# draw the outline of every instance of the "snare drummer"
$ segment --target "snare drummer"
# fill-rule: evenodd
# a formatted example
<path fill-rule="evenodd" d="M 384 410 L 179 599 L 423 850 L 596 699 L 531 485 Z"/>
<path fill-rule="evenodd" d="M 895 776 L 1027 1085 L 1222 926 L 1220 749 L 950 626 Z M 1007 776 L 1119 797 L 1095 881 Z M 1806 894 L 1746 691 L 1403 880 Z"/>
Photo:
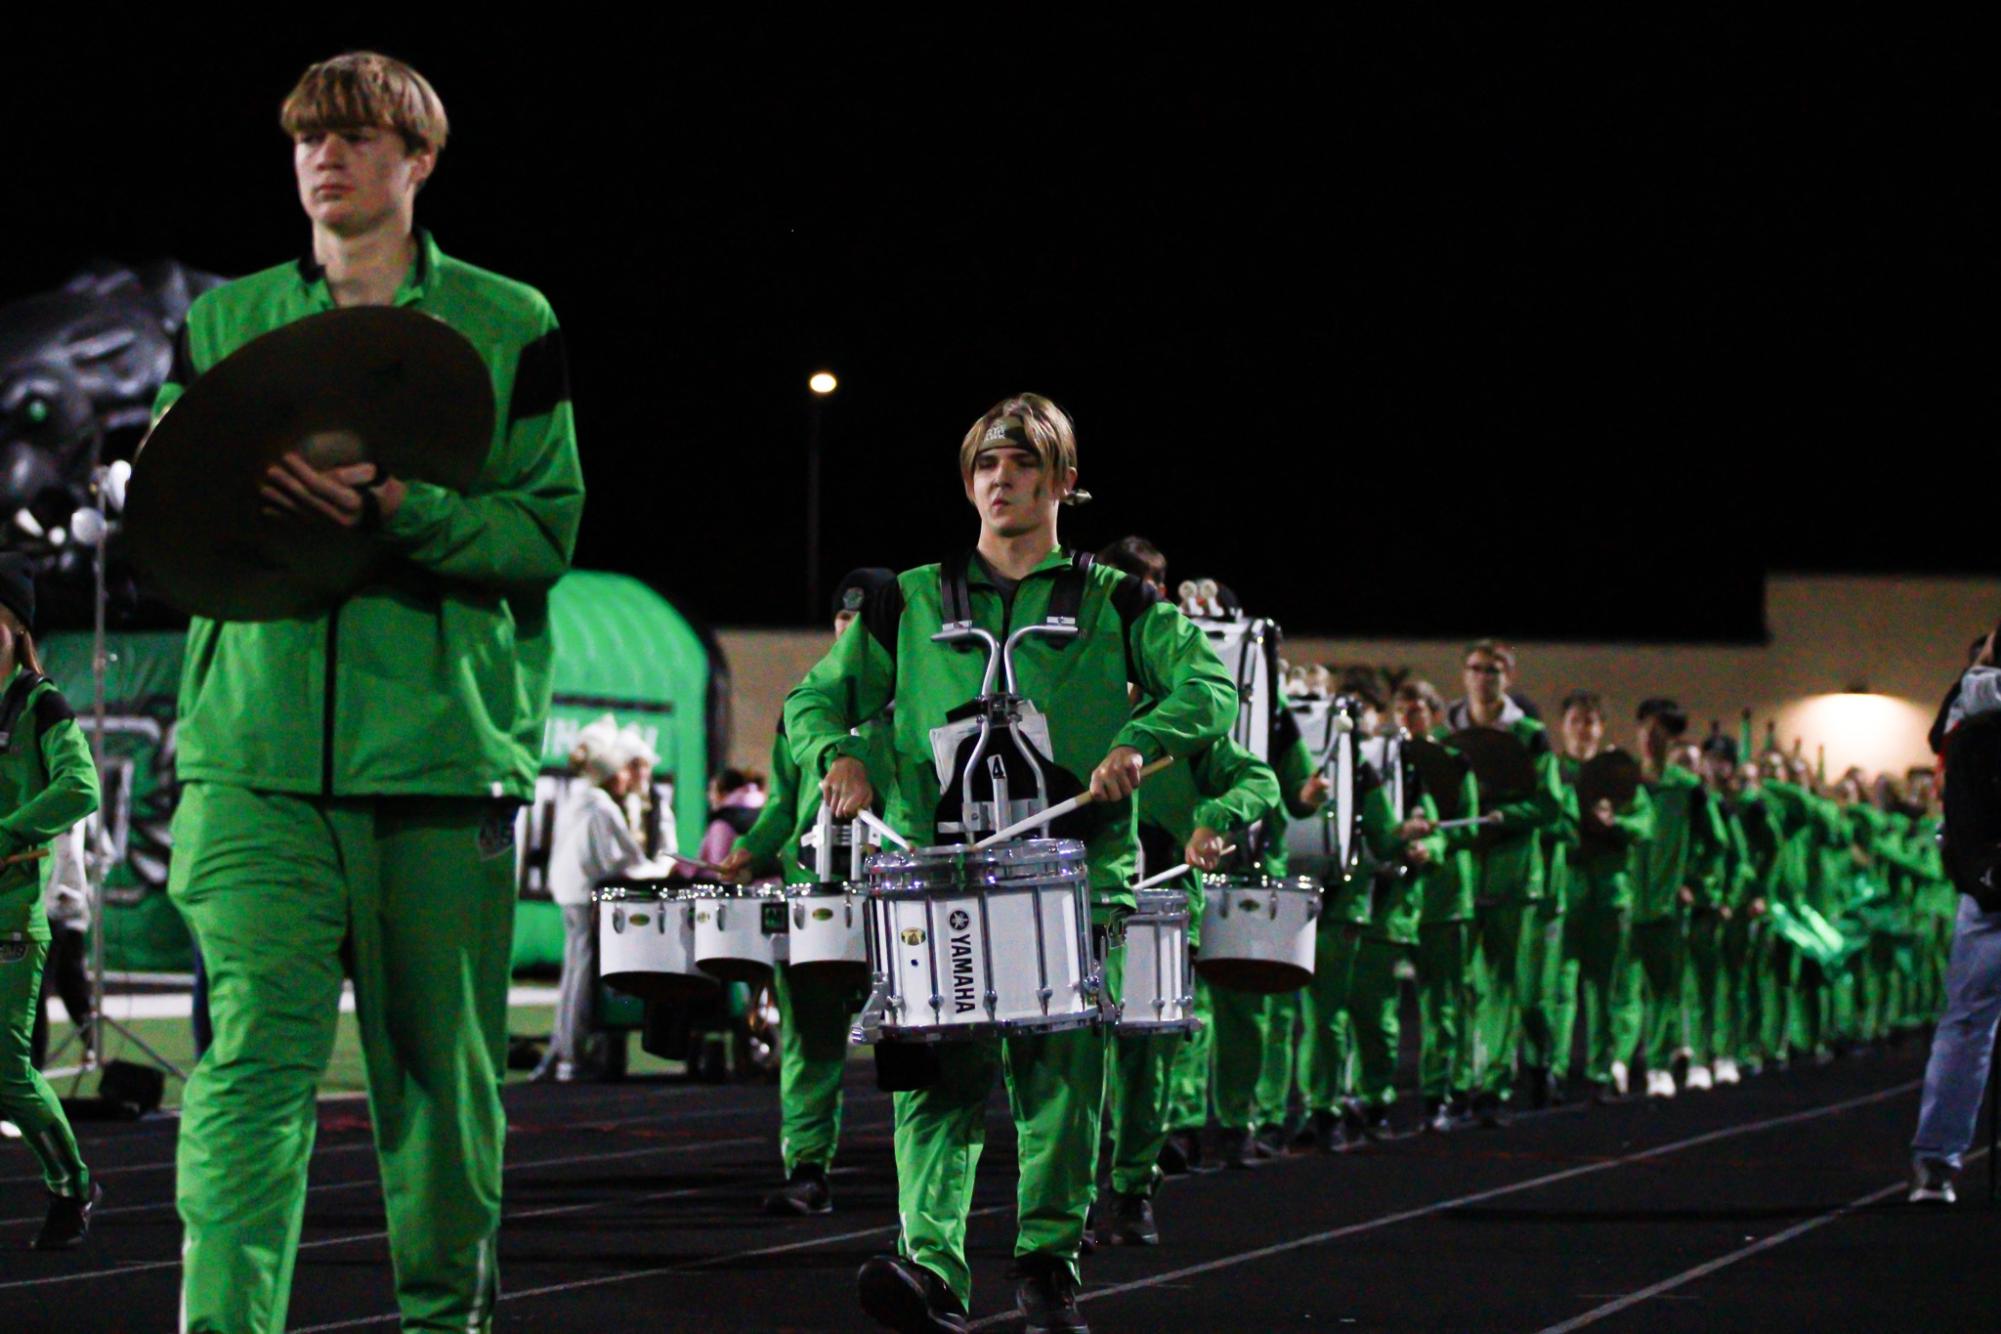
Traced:
<path fill-rule="evenodd" d="M 774 968 L 774 988 L 781 1012 L 780 1039 L 781 1156 L 787 1184 L 763 1198 L 763 1210 L 775 1215 L 816 1215 L 832 1211 L 829 1174 L 838 1143 L 851 1020 L 859 999 L 850 984 L 816 980 L 812 970 L 796 974 L 782 961 Z M 801 850 L 801 839 L 815 826 L 821 805 L 819 786 L 803 782 L 782 723 L 772 746 L 770 792 L 753 825 L 739 837 L 719 865 L 729 878 L 743 883 L 755 875 L 780 874 L 788 884 L 811 884 L 816 879 Z M 834 592 L 833 628 L 836 641 L 859 615 L 868 598 L 896 580 L 893 570 L 864 567 L 846 574 Z M 873 787 L 886 793 L 895 779 L 887 725 L 878 718 L 857 731 L 868 747 L 863 761 Z"/>
<path fill-rule="evenodd" d="M 581 731 L 571 756 L 580 780 L 576 795 L 565 807 L 550 855 L 548 878 L 550 897 L 562 909 L 565 937 L 563 964 L 549 1050 L 531 1078 L 567 1083 L 577 1079 L 594 1022 L 598 984 L 597 929 L 591 895 L 599 881 L 626 873 L 646 858 L 621 808 L 634 779 L 636 734 L 619 732 L 609 715 Z"/>
<path fill-rule="evenodd" d="M 533 793 L 552 683 L 547 591 L 568 569 L 584 501 L 561 333 L 548 302 L 532 288 L 447 256 L 414 222 L 415 198 L 438 165 L 448 122 L 432 86 L 402 61 L 356 52 L 311 67 L 280 111 L 312 244 L 306 256 L 223 285 L 193 302 L 155 412 L 164 412 L 212 365 L 261 334 L 337 307 L 400 305 L 437 317 L 467 335 L 490 371 L 494 428 L 488 460 L 467 492 L 381 474 L 371 463 L 317 470 L 294 452 L 260 480 L 272 522 L 370 532 L 386 560 L 384 578 L 325 613 L 252 623 L 194 618 L 183 671 L 170 895 L 197 939 L 209 978 L 214 1043 L 188 1080 L 179 1139 L 177 1201 L 184 1228 L 181 1322 L 186 1330 L 283 1328 L 306 1193 L 317 1083 L 332 1050 L 344 972 L 355 983 L 400 1316 L 410 1327 L 482 1328 L 497 1295 L 507 991 L 515 897 L 514 814 Z"/>
<path fill-rule="evenodd" d="M 1134 905 L 1129 886 L 1137 852 L 1133 795 L 1143 766 L 1162 757 L 1190 757 L 1226 733 L 1238 710 L 1234 686 L 1201 631 L 1140 581 L 1059 548 L 1058 510 L 1078 501 L 1075 440 L 1069 417 L 1045 397 L 1022 394 L 983 413 L 960 443 L 963 493 L 981 517 L 978 545 L 967 557 L 906 572 L 866 601 L 860 619 L 788 697 L 784 723 L 802 772 L 816 776 L 836 818 L 849 818 L 874 798 L 863 742 L 850 731 L 896 701 L 892 740 L 897 782 L 889 797 L 889 822 L 919 842 L 933 837 L 939 789 L 931 735 L 981 690 L 985 655 L 931 642 L 945 623 L 943 578 L 961 569 L 971 620 L 990 634 L 1046 620 L 1057 594 L 1077 598 L 1073 639 L 1030 638 L 1015 653 L 1016 687 L 1048 720 L 1055 764 L 1099 797 L 1083 814 L 1096 924 L 1106 928 Z M 1017 1301 L 1032 1327 L 1085 1329 L 1076 1306 L 1077 1262 L 1094 1185 L 1106 1047 L 1101 1034 L 1075 1028 L 1056 1034 L 939 1043 L 939 1075 L 929 1087 L 895 1095 L 901 1254 L 869 1261 L 858 1276 L 863 1309 L 899 1330 L 961 1328 L 971 1291 L 964 1242 L 986 1105 L 997 1072 L 1007 1079 L 1022 1149 L 1016 1245 Z M 1115 997 L 1123 963 L 1121 949 L 1109 948 L 1104 972 Z M 1152 705 L 1136 717 L 1127 681 Z"/>
<path fill-rule="evenodd" d="M 1157 1244 L 1159 1236 L 1151 1202 L 1162 1175 L 1157 1166 L 1172 1130 L 1188 1130 L 1175 1154 L 1189 1167 L 1200 1161 L 1199 1133 L 1208 1116 L 1208 1071 L 1185 1071 L 1184 1060 L 1203 1068 L 1209 1058 L 1207 985 L 1197 977 L 1193 1013 L 1205 1025 L 1192 1034 L 1118 1035 L 1109 1081 L 1112 1196 L 1096 1227 L 1097 1240 L 1105 1244 Z M 1250 829 L 1280 804 L 1280 781 L 1270 767 L 1236 742 L 1226 737 L 1185 764 L 1169 768 L 1151 779 L 1139 797 L 1142 845 L 1148 850 L 1147 872 L 1151 874 L 1182 861 L 1197 869 L 1177 882 L 1186 895 L 1190 947 L 1197 947 L 1205 897 L 1198 872 L 1219 870 L 1226 845 L 1243 850 L 1242 863 L 1250 863 Z M 1191 1102 L 1199 1109 L 1191 1125 L 1173 1126 L 1172 1113 Z M 1195 1086 L 1197 1097 L 1175 1087 L 1177 1079 Z"/>

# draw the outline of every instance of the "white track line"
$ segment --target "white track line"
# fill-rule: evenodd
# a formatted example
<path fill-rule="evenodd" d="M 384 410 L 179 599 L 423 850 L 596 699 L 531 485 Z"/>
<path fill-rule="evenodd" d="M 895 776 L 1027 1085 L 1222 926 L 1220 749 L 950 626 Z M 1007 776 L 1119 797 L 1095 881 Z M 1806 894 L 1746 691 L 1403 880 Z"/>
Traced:
<path fill-rule="evenodd" d="M 1156 1276 L 1152 1279 L 1081 1293 L 1080 1302 L 1151 1286 L 1460 1207 L 1469 1204 L 1772 1127 L 1804 1121 L 1887 1100 L 1919 1088 L 1921 1081 L 1912 1081 L 1887 1090 L 1840 1103 L 1708 1133 L 1613 1160 L 1605 1160 L 1485 1192 L 1393 1214 L 1316 1235 Z M 769 1247 L 757 1248 L 673 1265 L 607 1275 L 533 1288 L 501 1292 L 500 1303 L 701 1270 L 765 1256 L 815 1248 L 875 1236 L 894 1236 L 901 1225 L 891 1224 Z M 310 1334 L 395 1322 L 399 1316 L 384 1314 L 317 1326 L 297 1334 Z M 1021 1319 L 1017 1311 L 975 1321 L 968 1329 L 989 1328 Z M 971 1211 L 969 1220 L 1013 1211 L 1014 1203 Z"/>
<path fill-rule="evenodd" d="M 1619 1157 L 1593 1162 L 1508 1185 L 1374 1218 L 1129 1282 L 1079 1293 L 1080 1303 L 1154 1287 L 1491 1200 L 1771 1128 L 1813 1120 L 1898 1097 L 1920 1088 L 1922 1081 L 1911 1081 L 1876 1093 L 1817 1108 L 1722 1129 Z M 969 1323 L 968 1330 L 995 1328 L 1021 1320 L 1020 1311 L 1008 1311 Z"/>
<path fill-rule="evenodd" d="M 502 1226 L 517 1220 L 585 1212 L 619 1204 L 638 1204 L 729 1190 L 742 1190 L 739 1184 L 732 1182 L 710 1187 L 685 1188 L 669 1191 L 512 1212 L 503 1215 Z M 180 1268 L 181 1260 L 150 1262 L 56 1276 L 0 1283 L 0 1290 L 41 1286 L 106 1278 L 118 1278 L 133 1274 Z M 768 1137 L 760 1135 L 664 1147 L 655 1152 L 688 1152 L 704 1149 L 721 1149 L 768 1143 Z M 386 1229 L 302 1242 L 297 1249 L 303 1251 L 387 1238 Z"/>
<path fill-rule="evenodd" d="M 582 1133 L 662 1119 L 705 1120 L 723 1117 L 743 1117 L 755 1113 L 756 1108 L 715 1108 L 691 1112 L 659 1110 L 607 1120 L 596 1119 L 565 1128 L 566 1133 Z M 155 1162 L 112 1166 L 93 1170 L 93 1175 L 109 1182 L 128 1175 L 174 1169 L 174 1159 Z M 373 1138 L 363 1142 L 314 1148 L 313 1159 L 375 1150 Z M 848 1096 L 848 1105 L 863 1105 L 887 1099 L 888 1095 L 866 1091 Z M 0 1178 L 0 1185 L 41 1183 L 44 1177 L 39 1173 Z M 692 1093 L 697 1089 L 677 1087 L 648 1095 L 654 1097 Z M 546 1132 L 511 1130 L 514 1135 L 538 1134 Z M 124 1211 L 120 1210 L 99 1210 L 93 1217 Z M 28 1220 L 0 1220 L 1 1224 Z"/>
<path fill-rule="evenodd" d="M 1601 1320 L 1771 1249 L 1853 1213 L 1908 1191 L 1909 1181 L 1899 1181 L 1765 1238 L 1654 1284 L 1606 1303 L 1569 1320 L 1544 1328 L 1537 1334 L 1565 1334 L 1594 1324 Z M 1986 1148 L 1966 1157 L 1968 1163 L 1986 1154 Z"/>

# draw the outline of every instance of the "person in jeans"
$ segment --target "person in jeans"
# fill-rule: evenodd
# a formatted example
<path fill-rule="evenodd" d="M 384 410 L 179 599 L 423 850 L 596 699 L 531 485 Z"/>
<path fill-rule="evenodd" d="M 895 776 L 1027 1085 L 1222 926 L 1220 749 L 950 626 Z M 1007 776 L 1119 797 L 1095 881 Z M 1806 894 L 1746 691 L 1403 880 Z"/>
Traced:
<path fill-rule="evenodd" d="M 1959 905 L 1946 982 L 1947 1007 L 1935 1031 L 1924 1083 L 1918 1129 L 1912 1143 L 1913 1171 L 1911 1203 L 1954 1203 L 1953 1180 L 1972 1141 L 1992 1059 L 1997 1023 L 2001 1023 L 2001 892 L 1996 891 L 1995 847 L 1989 839 L 1974 837 L 1964 817 L 1947 829 L 1947 864 L 1965 895 Z M 1990 729 L 2001 710 L 2001 671 L 1995 667 L 1995 636 L 1990 633 L 1980 645 L 1971 665 L 1949 694 L 1931 738 L 1935 750 L 1945 752 L 1949 737 L 1968 723 L 1985 718 Z M 1948 794 L 1962 797 L 1973 778 L 1961 750 L 1954 751 L 1962 766 L 1958 777 L 1948 771 Z M 1990 827 L 2001 813 L 1985 812 Z M 1963 785 L 1959 793 L 1951 792 L 1954 781 Z"/>

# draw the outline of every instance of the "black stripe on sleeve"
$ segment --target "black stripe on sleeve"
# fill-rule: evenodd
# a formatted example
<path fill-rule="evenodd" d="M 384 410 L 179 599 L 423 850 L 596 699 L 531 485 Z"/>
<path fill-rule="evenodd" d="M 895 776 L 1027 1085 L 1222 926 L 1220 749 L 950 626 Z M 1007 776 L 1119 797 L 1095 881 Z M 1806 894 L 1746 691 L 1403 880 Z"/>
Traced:
<path fill-rule="evenodd" d="M 518 358 L 509 407 L 508 424 L 546 415 L 570 397 L 570 391 L 566 349 L 562 332 L 558 326 L 523 348 Z"/>
<path fill-rule="evenodd" d="M 868 632 L 894 660 L 897 653 L 898 630 L 905 607 L 905 601 L 899 580 L 891 580 L 874 589 L 868 596 L 861 613 L 861 619 Z"/>
<path fill-rule="evenodd" d="M 42 691 L 35 701 L 34 710 L 38 732 L 44 735 L 63 722 L 75 720 L 75 712 L 60 691 L 51 687 Z"/>

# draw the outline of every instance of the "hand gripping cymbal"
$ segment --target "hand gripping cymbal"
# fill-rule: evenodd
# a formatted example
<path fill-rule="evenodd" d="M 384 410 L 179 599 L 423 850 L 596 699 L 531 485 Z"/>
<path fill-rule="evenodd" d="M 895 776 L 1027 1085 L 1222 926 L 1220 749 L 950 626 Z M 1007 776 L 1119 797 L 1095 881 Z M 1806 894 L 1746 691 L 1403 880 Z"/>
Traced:
<path fill-rule="evenodd" d="M 322 523 L 262 515 L 258 488 L 269 465 L 295 449 L 320 468 L 370 460 L 400 479 L 429 481 L 461 492 L 471 488 L 489 453 L 494 423 L 494 390 L 488 369 L 468 339 L 433 316 L 398 306 L 331 310 L 284 326 L 248 342 L 197 379 L 157 423 L 135 459 L 125 516 L 133 559 L 149 588 L 184 611 L 217 619 L 266 620 L 318 613 L 371 582 L 384 555 L 374 535 Z"/>

